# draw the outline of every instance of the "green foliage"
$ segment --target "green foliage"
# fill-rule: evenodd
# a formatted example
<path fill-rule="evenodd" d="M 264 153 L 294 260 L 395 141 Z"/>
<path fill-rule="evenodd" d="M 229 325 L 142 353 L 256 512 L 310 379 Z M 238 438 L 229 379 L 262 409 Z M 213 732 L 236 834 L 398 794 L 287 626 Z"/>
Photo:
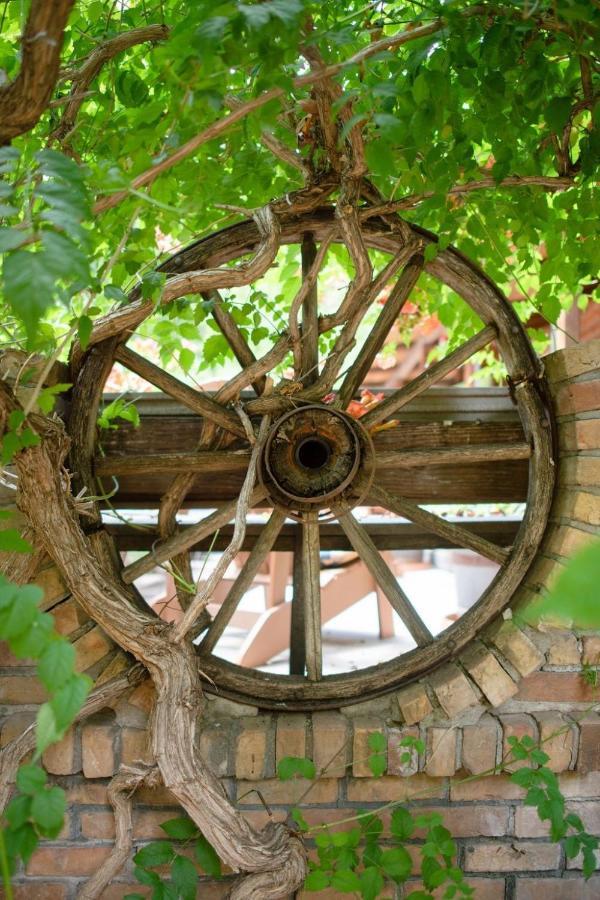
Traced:
<path fill-rule="evenodd" d="M 19 658 L 31 658 L 37 662 L 37 675 L 49 694 L 49 699 L 40 706 L 37 719 L 35 762 L 21 766 L 17 775 L 17 792 L 5 810 L 3 827 L 0 836 L 5 846 L 9 872 L 14 872 L 19 857 L 26 863 L 35 849 L 40 838 L 55 838 L 62 828 L 65 806 L 64 792 L 59 787 L 47 785 L 46 774 L 38 763 L 43 751 L 53 742 L 61 739 L 84 702 L 91 683 L 87 677 L 74 672 L 75 653 L 71 644 L 55 632 L 52 617 L 38 608 L 43 593 L 37 585 L 17 586 L 0 576 L 0 638 L 8 643 L 12 653 Z"/>
<path fill-rule="evenodd" d="M 550 592 L 530 606 L 523 615 L 524 619 L 529 622 L 536 622 L 543 618 L 547 618 L 558 623 L 571 624 L 584 629 L 597 629 L 600 625 L 600 611 L 598 603 L 598 585 L 600 581 L 600 541 L 596 539 L 592 541 L 574 555 L 561 572 Z"/>
<path fill-rule="evenodd" d="M 371 772 L 374 777 L 380 777 L 386 771 L 387 765 L 387 741 L 385 735 L 379 732 L 371 732 L 368 737 L 368 747 L 372 752 L 368 758 L 368 764 Z"/>
<path fill-rule="evenodd" d="M 316 777 L 316 771 L 314 763 L 309 759 L 301 757 L 284 757 L 278 762 L 277 769 L 277 775 L 279 779 L 283 781 L 288 780 L 297 776 L 311 780 Z"/>
<path fill-rule="evenodd" d="M 582 853 L 583 871 L 585 878 L 590 878 L 597 868 L 596 852 L 599 846 L 598 838 L 587 833 L 579 816 L 566 811 L 565 796 L 561 793 L 557 775 L 545 766 L 550 757 L 528 735 L 520 739 L 513 737 L 509 738 L 510 752 L 514 759 L 525 761 L 530 764 L 516 770 L 510 777 L 513 782 L 526 790 L 525 804 L 535 807 L 540 820 L 549 823 L 550 838 L 555 842 L 562 841 L 567 858 L 572 859 Z"/>
<path fill-rule="evenodd" d="M 118 419 L 130 422 L 135 428 L 139 427 L 140 421 L 139 414 L 135 406 L 131 401 L 127 402 L 122 398 L 118 398 L 105 406 L 102 410 L 98 418 L 98 427 L 107 430 L 114 430 L 119 428 Z"/>
<path fill-rule="evenodd" d="M 13 339 L 46 351 L 68 325 L 86 346 L 94 318 L 126 299 L 126 291 L 137 281 L 144 297 L 158 301 L 165 275 L 152 272 L 158 233 L 168 236 L 171 245 L 184 243 L 229 219 L 216 203 L 256 207 L 299 186 L 297 171 L 271 155 L 259 140 L 264 128 L 289 147 L 295 146 L 294 128 L 281 119 L 279 102 L 266 103 L 216 141 L 208 141 L 146 189 L 131 191 L 132 179 L 179 148 L 226 112 L 226 96 L 244 100 L 281 87 L 297 120 L 310 88 L 291 88 L 291 78 L 305 70 L 299 48 L 310 15 L 310 38 L 328 62 L 344 61 L 369 45 L 370 40 L 430 22 L 440 13 L 446 18 L 444 30 L 380 54 L 358 66 L 346 66 L 337 79 L 342 91 L 338 106 L 352 100 L 352 123 L 362 122 L 367 140 L 367 161 L 376 184 L 386 196 L 424 195 L 423 201 L 406 216 L 440 233 L 442 247 L 452 242 L 479 261 L 504 289 L 519 287 L 524 297 L 518 308 L 526 320 L 534 307 L 552 322 L 597 275 L 600 252 L 593 188 L 600 157 L 598 111 L 585 106 L 579 59 L 591 60 L 592 91 L 597 94 L 597 52 L 600 12 L 594 4 L 540 0 L 533 15 L 520 3 L 508 0 L 483 15 L 463 15 L 473 4 L 467 0 L 436 6 L 387 2 L 384 7 L 303 0 L 272 0 L 262 3 L 163 0 L 160 5 L 134 0 L 118 11 L 110 0 L 81 0 L 70 15 L 63 51 L 64 68 L 76 67 L 101 41 L 140 26 L 164 22 L 171 28 L 167 41 L 133 46 L 99 71 L 82 103 L 76 126 L 64 144 L 42 149 L 63 115 L 70 80 L 59 80 L 51 106 L 33 131 L 0 150 L 0 248 L 4 254 L 3 299 Z M 192 340 L 180 361 L 185 372 L 231 360 L 230 351 L 208 324 L 206 300 L 188 298 L 166 307 L 140 328 L 144 334 L 156 337 L 166 360 Z M 269 285 L 261 299 L 232 292 L 228 298 L 247 320 L 239 323 L 254 344 L 272 337 L 284 322 L 295 272 L 282 265 L 278 285 Z M 538 187 L 492 188 L 447 198 L 449 187 L 491 176 L 497 185 L 505 177 L 562 174 L 554 143 L 568 127 L 568 161 L 575 185 L 565 192 L 545 192 Z M 19 4 L 6 4 L 0 41 L 0 66 L 10 79 L 18 72 L 23 12 Z M 91 200 L 124 190 L 129 194 L 113 212 L 91 217 Z M 446 317 L 449 292 L 436 285 L 426 304 Z M 469 336 L 471 323 L 460 318 L 452 323 L 454 341 Z"/>
<path fill-rule="evenodd" d="M 152 887 L 152 900 L 194 900 L 197 893 L 199 871 L 214 878 L 221 878 L 221 863 L 215 851 L 192 821 L 186 818 L 176 818 L 163 823 L 161 827 L 172 840 L 179 842 L 177 846 L 167 841 L 155 841 L 144 846 L 134 856 L 136 878 L 142 884 Z M 163 881 L 153 868 L 169 867 L 169 881 Z M 178 848 L 185 851 L 188 856 L 178 852 Z M 133 894 L 128 896 L 131 900 L 139 895 Z M 195 864 L 189 857 L 189 853 L 193 854 Z"/>

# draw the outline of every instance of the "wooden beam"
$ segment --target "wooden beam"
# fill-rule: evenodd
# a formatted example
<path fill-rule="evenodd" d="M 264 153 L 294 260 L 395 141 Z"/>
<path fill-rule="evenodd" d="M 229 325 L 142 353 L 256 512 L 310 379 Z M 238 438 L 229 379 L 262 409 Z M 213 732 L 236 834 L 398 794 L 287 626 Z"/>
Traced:
<path fill-rule="evenodd" d="M 364 522 L 363 526 L 378 550 L 415 550 L 454 547 L 455 543 L 443 535 L 434 535 L 430 529 L 413 522 L 394 521 Z M 451 524 L 456 521 L 460 528 L 471 536 L 478 536 L 500 547 L 511 547 L 521 524 L 519 520 L 500 517 L 489 519 L 453 519 L 449 517 L 443 520 Z M 106 528 L 110 535 L 115 537 L 120 552 L 149 550 L 161 538 L 151 525 L 147 530 L 141 530 L 139 525 L 127 525 L 120 522 L 106 522 Z M 341 526 L 334 521 L 320 524 L 321 550 L 326 551 L 350 551 L 352 546 Z M 197 540 L 189 549 L 194 552 L 207 552 L 211 547 L 214 552 L 222 552 L 230 542 L 233 529 L 230 523 L 220 528 L 218 535 Z M 279 552 L 294 552 L 300 535 L 300 525 L 286 521 L 273 545 L 273 550 Z M 249 522 L 242 550 L 251 551 L 264 528 L 264 523 Z M 195 526 L 181 525 L 180 532 L 184 534 Z"/>
<path fill-rule="evenodd" d="M 526 441 L 513 444 L 491 444 L 469 445 L 458 447 L 441 447 L 437 449 L 392 451 L 381 451 L 376 454 L 376 467 L 390 469 L 460 464 L 509 460 L 526 460 L 530 458 L 532 452 L 531 447 Z"/>

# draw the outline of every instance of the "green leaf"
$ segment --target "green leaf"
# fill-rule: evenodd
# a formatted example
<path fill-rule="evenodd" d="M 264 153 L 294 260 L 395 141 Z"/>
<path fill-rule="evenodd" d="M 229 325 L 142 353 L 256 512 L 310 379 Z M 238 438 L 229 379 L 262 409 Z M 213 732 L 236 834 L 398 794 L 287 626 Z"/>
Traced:
<path fill-rule="evenodd" d="M 576 857 L 580 851 L 580 842 L 578 836 L 572 835 L 566 838 L 564 842 L 565 853 L 567 858 L 572 859 Z"/>
<path fill-rule="evenodd" d="M 387 750 L 387 741 L 385 735 L 380 732 L 371 732 L 368 736 L 367 743 L 370 750 L 378 752 L 382 752 Z"/>
<path fill-rule="evenodd" d="M 27 233 L 13 228 L 0 228 L 0 253 L 5 253 L 15 249 L 21 245 L 27 238 Z"/>
<path fill-rule="evenodd" d="M 75 650 L 71 643 L 63 639 L 51 641 L 43 653 L 38 663 L 38 676 L 48 690 L 53 691 L 63 686 L 74 673 L 75 659 Z"/>
<path fill-rule="evenodd" d="M 11 650 L 14 655 L 20 658 L 36 658 L 40 656 L 54 631 L 54 619 L 50 614 L 44 613 L 40 613 L 33 622 L 30 628 L 17 637 L 12 639 L 10 643 Z"/>
<path fill-rule="evenodd" d="M 39 754 L 43 753 L 46 748 L 60 739 L 62 730 L 58 728 L 53 710 L 50 703 L 46 702 L 41 705 L 38 711 L 36 719 L 36 749 Z"/>
<path fill-rule="evenodd" d="M 195 363 L 196 357 L 195 353 L 190 349 L 186 347 L 182 347 L 178 353 L 178 357 L 179 363 L 184 372 L 189 372 L 189 371 Z"/>
<path fill-rule="evenodd" d="M 174 850 L 170 843 L 163 841 L 155 841 L 140 849 L 133 857 L 134 862 L 139 866 L 146 868 L 150 868 L 164 865 L 170 863 L 174 856 Z"/>
<path fill-rule="evenodd" d="M 200 835 L 194 846 L 194 852 L 197 861 L 205 873 L 216 878 L 221 878 L 221 863 L 217 854 L 212 846 L 203 835 Z"/>
<path fill-rule="evenodd" d="M 369 768 L 373 777 L 380 777 L 385 773 L 387 766 L 387 761 L 385 755 L 379 754 L 372 754 L 367 760 Z"/>
<path fill-rule="evenodd" d="M 126 303 L 128 300 L 127 296 L 120 287 L 111 284 L 104 286 L 103 291 L 106 298 L 114 301 L 120 304 Z"/>
<path fill-rule="evenodd" d="M 381 858 L 381 867 L 387 875 L 395 881 L 400 882 L 405 881 L 410 875 L 412 868 L 412 864 L 410 856 L 407 850 L 403 847 L 397 847 L 392 849 L 383 851 Z"/>
<path fill-rule="evenodd" d="M 523 618 L 529 622 L 536 623 L 543 619 L 564 623 L 568 625 L 572 622 L 576 627 L 586 629 L 597 629 L 600 625 L 600 609 L 597 599 L 598 584 L 600 583 L 600 540 L 594 540 L 572 556 L 548 594 L 530 605 L 523 613 Z"/>
<path fill-rule="evenodd" d="M 291 811 L 291 816 L 294 822 L 297 824 L 300 831 L 304 832 L 309 830 L 309 826 L 307 822 L 300 809 L 295 807 Z"/>
<path fill-rule="evenodd" d="M 10 605 L 0 609 L 0 636 L 8 641 L 21 635 L 29 629 L 39 613 L 38 604 L 42 593 L 38 587 L 33 585 L 29 585 L 18 589 Z"/>
<path fill-rule="evenodd" d="M 304 889 L 307 891 L 315 891 L 315 892 L 323 890 L 330 886 L 330 878 L 325 872 L 319 869 L 315 869 L 307 875 L 304 884 Z"/>
<path fill-rule="evenodd" d="M 429 97 L 429 85 L 426 73 L 422 72 L 414 80 L 412 88 L 412 93 L 416 104 L 420 105 L 426 102 Z"/>
<path fill-rule="evenodd" d="M 335 872 L 331 877 L 331 886 L 342 893 L 346 893 L 359 892 L 361 889 L 361 883 L 357 874 L 349 869 L 343 869 Z"/>
<path fill-rule="evenodd" d="M 41 170 L 44 174 L 54 176 L 73 184 L 77 184 L 82 182 L 84 178 L 84 172 L 76 162 L 70 157 L 58 151 L 50 149 L 44 149 L 35 154 L 35 158 L 39 164 Z"/>
<path fill-rule="evenodd" d="M 446 879 L 446 872 L 437 860 L 431 857 L 426 857 L 422 859 L 421 872 L 425 886 L 431 890 L 435 889 L 443 884 Z"/>
<path fill-rule="evenodd" d="M 165 274 L 157 271 L 151 271 L 144 274 L 142 278 L 140 286 L 142 298 L 144 299 L 159 300 L 165 280 Z"/>
<path fill-rule="evenodd" d="M 561 132 L 565 125 L 569 117 L 572 103 L 572 99 L 566 96 L 552 98 L 545 106 L 545 118 L 551 130 L 556 133 Z"/>
<path fill-rule="evenodd" d="M 200 48 L 212 49 L 214 45 L 222 39 L 229 21 L 228 17 L 222 16 L 216 16 L 207 19 L 200 25 L 196 31 L 197 42 Z"/>
<path fill-rule="evenodd" d="M 597 868 L 596 852 L 592 849 L 584 848 L 583 853 L 583 874 L 586 879 L 588 879 L 593 875 Z"/>
<path fill-rule="evenodd" d="M 149 91 L 147 86 L 141 78 L 129 69 L 124 69 L 119 74 L 116 81 L 115 86 L 117 96 L 123 105 L 127 107 L 137 107 L 143 104 L 149 96 Z"/>
<path fill-rule="evenodd" d="M 189 818 L 175 818 L 165 822 L 160 825 L 161 829 L 171 838 L 175 840 L 185 841 L 198 836 L 199 831 L 196 825 Z"/>
<path fill-rule="evenodd" d="M 415 828 L 415 822 L 410 812 L 405 807 L 398 807 L 392 811 L 390 828 L 392 833 L 396 839 L 403 842 L 411 838 Z"/>
<path fill-rule="evenodd" d="M 25 822 L 22 826 L 16 829 L 11 828 L 6 830 L 5 834 L 5 838 L 7 853 L 10 858 L 15 859 L 19 855 L 26 865 L 37 847 L 39 843 L 38 836 L 33 826 L 30 822 Z"/>
<path fill-rule="evenodd" d="M 304 757 L 293 757 L 283 757 L 279 762 L 277 766 L 277 775 L 280 780 L 285 781 L 297 776 L 310 780 L 313 780 L 316 776 L 316 769 L 313 761 Z"/>
<path fill-rule="evenodd" d="M 55 278 L 47 266 L 46 254 L 39 251 L 25 250 L 15 250 L 3 259 L 3 272 L 5 299 L 17 317 L 24 323 L 28 335 L 31 340 L 36 336 L 39 320 L 52 303 L 55 289 Z"/>
<path fill-rule="evenodd" d="M 88 348 L 89 341 L 93 327 L 93 322 L 89 315 L 81 315 L 77 321 L 77 330 L 78 338 L 82 350 L 84 351 Z"/>
<path fill-rule="evenodd" d="M 17 774 L 17 787 L 22 793 L 32 795 L 38 792 L 45 786 L 47 779 L 46 773 L 40 766 L 33 764 L 27 764 L 20 767 Z"/>
<path fill-rule="evenodd" d="M 31 814 L 31 806 L 32 800 L 30 796 L 17 795 L 10 802 L 6 808 L 5 815 L 6 819 L 10 824 L 13 829 L 18 829 L 24 825 L 29 819 Z"/>
<path fill-rule="evenodd" d="M 384 888 L 384 880 L 379 870 L 375 866 L 371 866 L 364 869 L 364 872 L 359 875 L 361 897 L 365 900 L 375 900 L 382 892 Z"/>
<path fill-rule="evenodd" d="M 171 869 L 171 878 L 181 900 L 195 900 L 198 880 L 198 874 L 194 865 L 190 860 L 178 854 L 172 864 Z"/>
<path fill-rule="evenodd" d="M 26 540 L 22 538 L 18 530 L 14 529 L 5 529 L 0 531 L 0 551 L 8 552 L 29 553 L 33 551 L 32 545 Z"/>
<path fill-rule="evenodd" d="M 56 692 L 50 703 L 58 729 L 62 731 L 68 727 L 83 704 L 92 684 L 91 679 L 84 675 L 73 674 L 68 679 Z"/>
<path fill-rule="evenodd" d="M 33 797 L 31 811 L 32 818 L 41 833 L 50 838 L 55 838 L 62 828 L 66 804 L 64 791 L 54 786 L 36 793 Z"/>

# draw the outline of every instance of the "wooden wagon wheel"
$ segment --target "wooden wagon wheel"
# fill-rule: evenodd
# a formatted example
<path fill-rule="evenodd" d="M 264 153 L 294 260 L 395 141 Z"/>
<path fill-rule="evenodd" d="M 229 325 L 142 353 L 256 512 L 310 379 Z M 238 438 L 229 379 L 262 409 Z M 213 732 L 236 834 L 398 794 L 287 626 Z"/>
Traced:
<path fill-rule="evenodd" d="M 272 509 L 227 597 L 213 621 L 204 610 L 196 623 L 200 669 L 207 678 L 207 689 L 249 699 L 266 707 L 305 709 L 336 705 L 387 691 L 418 676 L 458 653 L 511 599 L 538 549 L 549 511 L 553 486 L 552 432 L 540 389 L 540 365 L 517 317 L 499 290 L 478 268 L 450 246 L 425 263 L 424 249 L 437 238 L 414 226 L 395 227 L 369 209 L 349 212 L 351 222 L 331 206 L 275 220 L 268 207 L 250 220 L 215 233 L 180 251 L 160 267 L 167 277 L 163 299 L 198 289 L 213 300 L 212 313 L 242 369 L 213 396 L 193 389 L 125 346 L 130 334 L 152 309 L 134 290 L 130 304 L 97 323 L 87 354 L 73 353 L 75 373 L 70 428 L 73 444 L 72 465 L 81 486 L 93 484 L 96 459 L 96 422 L 104 384 L 115 360 L 191 409 L 204 419 L 197 453 L 177 455 L 175 435 L 172 453 L 152 463 L 175 476 L 162 500 L 159 518 L 161 537 L 150 553 L 122 569 L 122 579 L 129 585 L 156 565 L 172 561 L 190 579 L 189 549 L 234 519 L 238 502 L 234 497 L 194 526 L 179 531 L 174 520 L 198 472 L 229 471 L 240 474 L 256 463 L 257 478 L 244 480 L 246 506 L 266 505 Z M 512 445 L 491 445 L 389 453 L 377 439 L 377 429 L 400 409 L 493 341 L 503 358 L 526 440 Z M 323 675 L 319 566 L 320 515 L 333 516 L 414 639 L 415 649 L 379 665 L 343 674 Z M 353 510 L 361 501 L 384 508 L 458 547 L 468 548 L 500 565 L 498 573 L 474 607 L 434 639 Z M 526 510 L 512 548 L 502 547 L 383 488 L 376 473 L 386 469 L 482 460 L 529 459 L 529 477 Z M 484 324 L 476 335 L 356 420 L 345 413 L 423 269 L 462 297 Z M 288 519 L 296 519 L 296 533 L 289 677 L 235 666 L 212 654 L 218 639 Z M 297 244 L 302 263 L 303 282 L 291 305 L 288 330 L 278 336 L 269 353 L 256 360 L 216 289 L 250 283 L 269 269 L 281 244 Z M 318 315 L 317 277 L 332 241 L 347 244 L 356 273 L 336 313 Z M 391 285 L 391 292 L 349 369 L 344 365 L 364 316 L 384 287 Z M 265 376 L 290 353 L 293 358 L 294 380 L 272 390 Z M 338 328 L 331 353 L 319 361 L 319 334 Z M 374 277 L 367 248 L 388 254 L 389 262 Z M 252 386 L 255 393 L 235 407 L 242 390 Z M 101 528 L 99 509 L 91 528 Z M 333 402 L 322 402 L 334 390 Z"/>

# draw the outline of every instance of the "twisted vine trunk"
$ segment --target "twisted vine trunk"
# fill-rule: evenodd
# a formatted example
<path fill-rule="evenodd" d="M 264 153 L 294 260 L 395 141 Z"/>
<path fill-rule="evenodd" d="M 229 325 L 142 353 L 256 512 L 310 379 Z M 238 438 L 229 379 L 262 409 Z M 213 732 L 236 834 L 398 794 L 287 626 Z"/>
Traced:
<path fill-rule="evenodd" d="M 307 868 L 305 848 L 300 838 L 280 823 L 269 823 L 261 830 L 254 829 L 227 798 L 221 784 L 197 752 L 197 733 L 203 696 L 195 653 L 189 638 L 177 643 L 172 638 L 173 629 L 136 605 L 107 558 L 103 569 L 90 552 L 87 539 L 79 525 L 63 463 L 69 445 L 61 422 L 31 416 L 31 423 L 42 439 L 40 445 L 21 451 L 14 459 L 19 478 L 17 504 L 28 520 L 38 540 L 60 569 L 67 585 L 78 603 L 122 648 L 132 653 L 149 671 L 155 685 L 157 699 L 151 722 L 152 747 L 163 782 L 177 799 L 229 867 L 244 874 L 235 882 L 230 896 L 236 900 L 271 900 L 289 896 L 303 883 Z M 18 406 L 9 388 L 0 381 L 0 420 Z"/>

